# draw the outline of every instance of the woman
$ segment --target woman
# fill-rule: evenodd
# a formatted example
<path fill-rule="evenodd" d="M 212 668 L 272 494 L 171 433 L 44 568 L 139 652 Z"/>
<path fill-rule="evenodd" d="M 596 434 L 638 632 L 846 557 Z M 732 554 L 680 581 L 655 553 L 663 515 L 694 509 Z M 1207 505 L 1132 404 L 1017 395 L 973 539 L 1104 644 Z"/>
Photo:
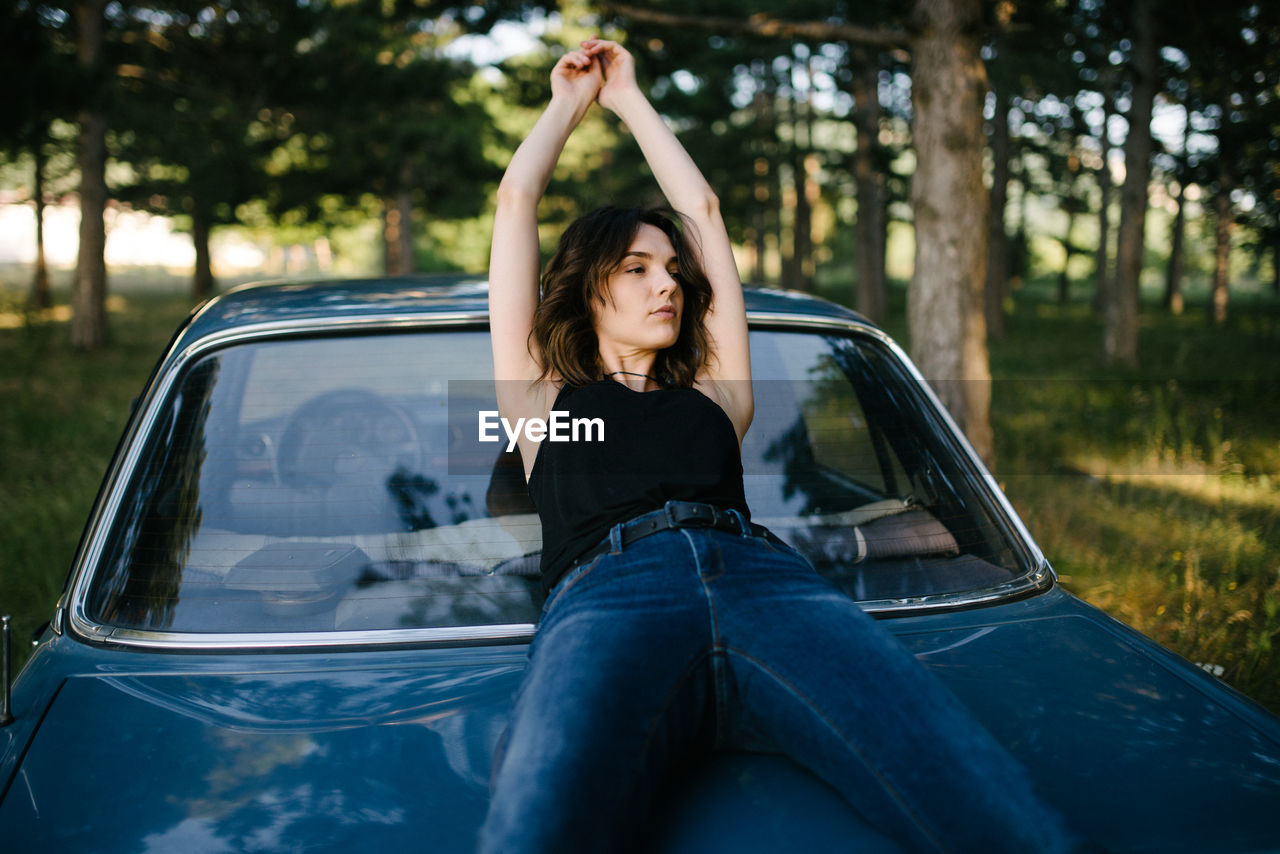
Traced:
<path fill-rule="evenodd" d="M 491 807 L 479 840 L 481 851 L 618 851 L 634 844 L 648 808 L 671 770 L 697 750 L 723 746 L 784 752 L 832 784 L 860 813 L 913 849 L 932 851 L 1066 851 L 1075 843 L 1056 814 L 1036 801 L 1025 773 L 924 668 L 851 600 L 824 581 L 799 554 L 750 520 L 742 489 L 739 446 L 753 416 L 743 293 L 716 197 L 696 166 L 637 87 L 631 56 L 615 42 L 593 39 L 561 58 L 552 73 L 552 101 L 512 159 L 498 192 L 491 271 L 490 311 L 499 407 L 507 419 L 546 417 L 552 409 L 603 421 L 605 442 L 538 443 L 519 438 L 530 490 L 544 524 L 543 572 L 549 593 L 494 781 Z M 571 224 L 539 284 L 536 207 L 566 140 L 594 101 L 626 122 L 683 228 L 651 212 L 602 209 Z"/>

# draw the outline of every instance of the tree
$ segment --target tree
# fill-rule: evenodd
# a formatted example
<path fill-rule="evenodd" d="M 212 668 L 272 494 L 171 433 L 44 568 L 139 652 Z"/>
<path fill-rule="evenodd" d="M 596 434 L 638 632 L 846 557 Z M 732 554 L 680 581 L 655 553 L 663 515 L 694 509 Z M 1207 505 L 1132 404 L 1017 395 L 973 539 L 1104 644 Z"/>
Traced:
<path fill-rule="evenodd" d="M 77 0 L 75 7 L 77 62 L 84 75 L 87 93 L 78 117 L 80 128 L 78 163 L 80 174 L 80 211 L 79 248 L 72 299 L 71 342 L 76 349 L 87 351 L 99 349 L 106 340 L 106 313 L 105 306 L 107 283 L 105 252 L 106 237 L 104 216 L 108 195 L 106 181 L 106 115 L 103 101 L 106 88 L 105 73 L 102 66 L 104 12 L 105 0 Z"/>
<path fill-rule="evenodd" d="M 1242 18 L 1240 35 L 1248 54 L 1248 61 L 1239 65 L 1253 72 L 1254 89 L 1241 102 L 1241 141 L 1236 171 L 1241 177 L 1241 189 L 1252 203 L 1243 216 L 1255 236 L 1251 248 L 1260 257 L 1270 252 L 1272 272 L 1272 292 L 1280 297 L 1280 10 L 1273 4 L 1257 4 L 1247 8 Z"/>
<path fill-rule="evenodd" d="M 23 81 L 23 85 L 12 87 L 6 98 L 6 109 L 0 112 L 0 148 L 15 157 L 28 153 L 33 160 L 31 196 L 35 206 L 36 230 L 36 261 L 29 303 L 33 308 L 47 308 L 51 303 L 51 290 L 45 257 L 44 232 L 46 180 L 49 176 L 49 152 L 54 143 L 50 129 L 55 120 L 69 117 L 74 111 L 72 95 L 76 82 L 68 72 L 64 45 L 55 29 L 44 19 L 58 16 L 62 10 L 37 4 L 15 4 L 4 13 L 0 27 L 0 75 L 6 79 Z"/>
<path fill-rule="evenodd" d="M 995 338 L 1003 337 L 1005 328 L 1005 298 L 1009 290 L 1011 247 L 1006 226 L 1008 190 L 1012 177 L 1012 163 L 1015 153 L 1027 144 L 1012 137 L 1011 116 L 1019 104 L 1065 87 L 1060 39 L 1065 28 L 1063 18 L 1058 9 L 1044 4 L 1005 2 L 986 6 L 990 17 L 984 28 L 986 35 L 983 46 L 989 82 L 991 177 L 987 272 L 985 282 L 985 311 L 988 336 Z"/>
<path fill-rule="evenodd" d="M 291 153 L 283 168 L 273 170 L 269 200 L 277 215 L 295 210 L 312 219 L 325 198 L 337 197 L 356 207 L 373 195 L 381 209 L 384 269 L 391 276 L 414 271 L 413 223 L 416 214 L 425 210 L 440 218 L 473 217 L 485 207 L 486 197 L 476 187 L 501 175 L 484 154 L 492 123 L 481 102 L 463 92 L 475 69 L 467 62 L 443 56 L 442 48 L 467 27 L 491 26 L 488 17 L 468 23 L 459 4 L 391 4 L 365 1 L 324 7 L 299 59 L 298 82 L 277 98 L 277 106 L 293 123 L 284 145 Z"/>
<path fill-rule="evenodd" d="M 189 221 L 195 257 L 191 294 L 197 302 L 211 296 L 215 288 L 209 243 L 214 227 L 237 222 L 236 207 L 266 194 L 264 165 L 282 134 L 272 100 L 282 83 L 300 71 L 293 48 L 309 32 L 316 13 L 312 6 L 256 4 L 221 5 L 183 0 L 168 0 L 137 16 L 134 31 L 126 44 L 128 62 L 121 82 L 122 96 L 115 114 L 118 157 L 132 166 L 133 181 L 117 190 L 118 197 L 135 207 Z"/>
<path fill-rule="evenodd" d="M 1166 284 L 1163 302 L 1165 308 L 1172 314 L 1181 314 L 1184 306 L 1183 285 L 1184 272 L 1187 196 L 1187 187 L 1192 172 L 1190 164 L 1189 141 L 1191 134 L 1191 122 L 1190 109 L 1185 109 L 1180 153 L 1175 157 L 1171 175 L 1177 186 L 1174 201 L 1176 207 L 1174 218 L 1170 227 L 1170 250 L 1166 273 Z"/>
<path fill-rule="evenodd" d="M 439 48 L 464 29 L 459 4 L 382 3 L 364 0 L 342 3 L 209 3 L 202 0 L 163 0 L 133 13 L 135 28 L 128 43 L 116 142 L 119 156 L 133 167 L 133 181 L 119 192 L 131 205 L 189 221 L 195 252 L 193 296 L 202 300 L 214 291 L 209 242 L 214 228 L 236 222 L 244 205 L 262 200 L 275 216 L 314 224 L 332 214 L 334 198 L 361 209 L 373 194 L 381 206 L 387 272 L 409 273 L 414 264 L 413 220 L 428 203 L 436 216 L 471 216 L 483 207 L 485 196 L 475 188 L 497 172 L 482 153 L 489 120 L 480 103 L 458 98 L 458 87 L 472 75 L 471 65 L 439 56 Z M 495 4 L 464 26 L 486 26 L 508 4 Z"/>
<path fill-rule="evenodd" d="M 988 255 L 984 291 L 984 309 L 988 335 L 995 338 L 1003 338 L 1005 331 L 1004 298 L 1009 277 L 1009 242 L 1006 227 L 1006 213 L 1010 175 L 1010 149 L 1009 104 L 1001 90 L 993 87 L 994 108 L 991 123 L 990 144 L 993 166 L 989 205 Z"/>
<path fill-rule="evenodd" d="M 1219 326 L 1227 321 L 1230 265 L 1233 236 L 1241 219 L 1252 219 L 1266 233 L 1268 209 L 1275 210 L 1275 172 L 1280 166 L 1276 140 L 1276 92 L 1280 20 L 1273 9 L 1243 0 L 1230 0 L 1199 19 L 1199 30 L 1208 37 L 1187 47 L 1199 120 L 1215 138 L 1216 150 L 1200 164 L 1204 168 L 1203 183 L 1211 198 L 1214 229 L 1214 251 L 1208 319 Z M 1259 211 L 1251 217 L 1244 215 L 1242 203 L 1247 199 L 1251 211 Z"/>
<path fill-rule="evenodd" d="M 907 298 L 913 356 L 925 376 L 938 385 L 939 394 L 984 460 L 992 460 L 993 440 L 989 423 L 990 387 L 983 294 L 986 263 L 988 196 L 983 180 L 982 107 L 988 85 L 979 47 L 980 0 L 942 0 L 916 3 L 913 19 L 919 30 L 913 44 L 913 137 L 917 160 L 912 196 L 916 227 L 915 271 Z"/>
<path fill-rule="evenodd" d="M 1152 110 L 1157 84 L 1157 41 L 1152 0 L 1133 0 L 1132 14 L 1133 40 L 1131 103 L 1127 118 L 1129 127 L 1125 143 L 1125 180 L 1121 190 L 1121 209 L 1115 277 L 1113 285 L 1108 291 L 1104 313 L 1104 358 L 1110 364 L 1134 367 L 1138 361 L 1138 317 L 1140 288 L 1153 142 L 1151 131 Z"/>
<path fill-rule="evenodd" d="M 880 69 L 877 53 L 862 47 L 852 50 L 852 90 L 855 110 L 856 144 L 853 168 L 856 188 L 857 218 L 855 225 L 855 239 L 857 266 L 857 292 L 855 305 L 860 312 L 874 322 L 883 322 L 887 312 L 887 281 L 885 259 L 887 235 L 887 196 L 879 137 L 881 110 L 878 93 Z"/>
<path fill-rule="evenodd" d="M 671 14 L 653 9 L 609 4 L 608 10 L 634 21 L 727 34 L 737 33 L 876 46 L 909 47 L 913 55 L 912 94 L 914 108 L 913 137 L 918 155 L 912 195 L 917 233 L 916 264 L 908 295 L 911 353 L 984 459 L 992 462 L 993 448 L 989 417 L 990 383 L 982 300 L 986 255 L 988 197 L 982 178 L 982 106 L 987 79 L 980 54 L 981 0 L 916 0 L 909 19 L 881 27 L 867 27 L 834 20 L 784 21 L 764 12 L 736 18 Z"/>

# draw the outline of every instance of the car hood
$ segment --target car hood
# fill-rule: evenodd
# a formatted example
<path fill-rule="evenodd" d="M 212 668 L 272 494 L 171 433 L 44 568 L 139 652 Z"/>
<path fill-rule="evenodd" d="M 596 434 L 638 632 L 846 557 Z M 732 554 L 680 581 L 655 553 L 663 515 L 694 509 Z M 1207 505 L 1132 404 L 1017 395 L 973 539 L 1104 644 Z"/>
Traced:
<path fill-rule="evenodd" d="M 39 729 L 10 779 L 0 813 L 8 850 L 182 851 L 187 852 L 358 850 L 470 851 L 486 806 L 490 765 L 524 664 L 521 647 L 241 658 L 125 654 L 124 666 L 100 663 L 86 675 L 64 674 L 49 691 Z M 1054 592 L 1027 602 L 888 624 L 1031 770 L 1041 792 L 1083 832 L 1115 851 L 1249 851 L 1278 843 L 1272 811 L 1280 799 L 1280 747 L 1275 720 L 1193 668 L 1069 597 Z M 671 791 L 651 849 L 665 851 L 834 849 L 896 850 L 821 783 L 781 757 L 742 753 L 720 755 Z"/>

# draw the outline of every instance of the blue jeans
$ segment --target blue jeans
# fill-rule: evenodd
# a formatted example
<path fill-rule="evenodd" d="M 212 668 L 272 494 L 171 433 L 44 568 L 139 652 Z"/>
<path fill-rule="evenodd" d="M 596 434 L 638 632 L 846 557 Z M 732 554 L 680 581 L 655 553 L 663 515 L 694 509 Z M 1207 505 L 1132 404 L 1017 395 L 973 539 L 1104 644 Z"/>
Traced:
<path fill-rule="evenodd" d="M 762 537 L 705 529 L 667 529 L 621 548 L 614 529 L 614 550 L 570 571 L 549 594 L 493 782 L 492 802 L 480 838 L 480 851 L 620 851 L 635 837 L 668 771 L 692 750 L 716 746 L 783 752 L 833 786 L 865 817 L 915 851 L 1050 852 L 1071 850 L 1075 842 L 1056 813 L 1036 799 L 1025 771 L 900 643 L 788 546 Z"/>

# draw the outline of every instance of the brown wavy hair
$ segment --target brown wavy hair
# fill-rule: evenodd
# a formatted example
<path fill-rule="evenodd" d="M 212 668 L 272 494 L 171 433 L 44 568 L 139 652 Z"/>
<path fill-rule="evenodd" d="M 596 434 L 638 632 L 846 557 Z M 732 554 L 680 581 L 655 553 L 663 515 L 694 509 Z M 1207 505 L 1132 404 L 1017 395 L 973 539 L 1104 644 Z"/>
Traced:
<path fill-rule="evenodd" d="M 642 224 L 654 225 L 667 235 L 675 251 L 683 300 L 680 332 L 674 345 L 658 352 L 654 365 L 654 377 L 663 387 L 690 387 L 710 355 L 705 319 L 711 304 L 712 288 L 702 267 L 692 227 L 676 225 L 678 216 L 657 208 L 622 208 L 609 206 L 592 211 L 574 220 L 562 235 L 557 250 L 547 264 L 540 282 L 541 298 L 535 312 L 531 337 L 541 356 L 543 381 L 554 375 L 571 385 L 585 385 L 604 376 L 591 306 L 593 301 L 605 304 L 608 277 L 623 260 Z"/>

